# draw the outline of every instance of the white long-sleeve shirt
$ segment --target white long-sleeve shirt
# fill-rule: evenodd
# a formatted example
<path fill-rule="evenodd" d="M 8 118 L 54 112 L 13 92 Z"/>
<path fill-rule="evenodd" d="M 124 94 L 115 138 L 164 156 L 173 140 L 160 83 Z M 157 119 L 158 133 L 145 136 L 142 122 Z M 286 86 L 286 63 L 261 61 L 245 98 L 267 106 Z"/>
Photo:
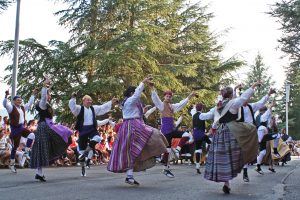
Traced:
<path fill-rule="evenodd" d="M 134 94 L 126 100 L 122 109 L 123 116 L 123 120 L 124 119 L 141 118 L 143 114 L 140 109 L 143 109 L 138 106 L 143 106 L 137 104 L 141 104 L 140 99 L 141 96 L 144 89 L 144 84 L 142 81 L 137 88 L 135 90 Z"/>
<path fill-rule="evenodd" d="M 109 123 L 113 128 L 115 126 L 115 122 L 111 121 L 113 120 L 107 119 L 103 119 L 105 120 L 97 120 L 97 126 L 102 126 L 108 124 Z"/>
<path fill-rule="evenodd" d="M 153 102 L 157 108 L 161 111 L 165 110 L 164 109 L 164 104 L 160 99 L 158 95 L 155 90 L 152 90 L 151 97 Z M 190 99 L 186 98 L 184 99 L 178 103 L 174 104 L 171 104 L 172 109 L 174 113 L 175 113 L 183 109 L 187 104 L 189 100 Z"/>
<path fill-rule="evenodd" d="M 11 113 L 13 109 L 13 106 L 7 99 L 6 97 L 3 102 L 3 105 L 6 109 L 9 114 Z M 19 113 L 19 124 L 24 124 L 25 119 L 24 118 L 24 114 L 23 110 L 19 107 L 16 106 L 16 108 Z M 25 112 L 29 110 L 34 102 L 34 95 L 32 95 L 29 100 L 24 106 Z"/>
<path fill-rule="evenodd" d="M 157 108 L 155 106 L 153 107 L 147 111 L 144 115 L 147 120 L 148 118 Z"/>
<path fill-rule="evenodd" d="M 254 94 L 254 90 L 251 88 L 249 88 L 240 96 L 231 100 L 233 102 L 229 109 L 229 112 L 233 114 L 237 114 L 240 107 Z M 210 120 L 214 119 L 214 123 L 218 123 L 217 122 L 218 119 L 215 119 L 215 115 L 214 115 L 216 107 L 213 107 L 209 112 L 205 113 L 201 113 L 199 116 L 200 120 Z"/>
<path fill-rule="evenodd" d="M 264 126 L 261 125 L 261 127 L 260 125 L 257 131 L 259 144 L 261 142 L 264 136 L 264 135 L 268 134 L 268 129 Z"/>
<path fill-rule="evenodd" d="M 264 106 L 267 102 L 269 98 L 269 95 L 264 96 L 261 100 L 260 100 L 257 102 L 248 104 L 252 107 L 253 113 L 255 113 L 256 112 Z M 251 112 L 248 106 L 243 106 L 244 114 L 244 122 L 251 123 L 252 125 L 253 121 L 253 120 Z"/>
<path fill-rule="evenodd" d="M 98 116 L 103 115 L 110 111 L 112 106 L 112 101 L 108 101 L 102 105 L 93 105 L 94 111 L 95 111 L 95 115 Z M 83 125 L 85 126 L 89 125 L 93 125 L 93 113 L 91 109 L 91 108 L 84 107 L 84 121 Z M 81 108 L 81 105 L 77 105 L 76 102 L 76 98 L 71 98 L 69 101 L 69 107 L 74 116 L 78 116 L 80 112 Z"/>
<path fill-rule="evenodd" d="M 261 115 L 260 122 L 268 122 L 268 125 L 272 117 L 272 108 L 268 108 L 266 112 Z"/>
<path fill-rule="evenodd" d="M 175 127 L 179 126 L 180 124 L 183 120 L 183 116 L 181 115 L 177 120 L 175 123 Z"/>
<path fill-rule="evenodd" d="M 46 110 L 47 108 L 48 91 L 48 88 L 47 87 L 43 87 L 41 91 L 41 98 L 39 102 L 39 106 L 42 110 Z"/>

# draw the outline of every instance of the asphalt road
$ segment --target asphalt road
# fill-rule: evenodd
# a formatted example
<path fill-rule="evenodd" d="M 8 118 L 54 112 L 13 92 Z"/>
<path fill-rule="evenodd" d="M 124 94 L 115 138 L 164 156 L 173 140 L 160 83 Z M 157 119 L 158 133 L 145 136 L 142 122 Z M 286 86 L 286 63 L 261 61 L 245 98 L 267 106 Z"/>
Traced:
<path fill-rule="evenodd" d="M 142 184 L 137 187 L 124 184 L 125 174 L 114 174 L 107 171 L 105 165 L 97 166 L 92 166 L 92 168 L 87 170 L 87 177 L 80 177 L 80 167 L 50 168 L 45 169 L 45 174 L 47 179 L 47 183 L 42 183 L 34 179 L 35 171 L 30 169 L 19 169 L 17 174 L 13 174 L 7 169 L 0 169 L 0 200 L 50 200 L 54 199 L 59 200 L 80 200 L 91 199 L 104 200 L 108 199 L 119 200 L 135 199 L 150 200 L 168 199 L 173 200 L 177 199 L 194 200 L 199 199 L 216 200 L 221 199 L 252 200 L 299 199 L 300 189 L 300 166 L 300 160 L 288 162 L 288 166 L 276 166 L 276 173 L 269 172 L 267 166 L 262 167 L 265 173 L 261 175 L 254 171 L 254 166 L 250 166 L 249 170 L 250 183 L 243 183 L 241 174 L 231 182 L 231 195 L 226 195 L 222 193 L 222 183 L 217 183 L 205 180 L 202 174 L 197 176 L 194 166 L 182 164 L 172 166 L 175 178 L 171 179 L 162 174 L 162 166 L 158 165 L 155 167 L 144 172 L 136 173 L 134 178 Z M 204 172 L 204 166 L 200 170 Z"/>

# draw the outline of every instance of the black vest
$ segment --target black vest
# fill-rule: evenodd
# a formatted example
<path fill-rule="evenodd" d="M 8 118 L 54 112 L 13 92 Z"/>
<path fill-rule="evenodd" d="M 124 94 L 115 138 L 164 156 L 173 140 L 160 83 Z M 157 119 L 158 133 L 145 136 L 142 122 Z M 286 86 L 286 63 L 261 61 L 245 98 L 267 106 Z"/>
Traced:
<path fill-rule="evenodd" d="M 76 130 L 81 131 L 82 127 L 83 127 L 84 119 L 84 106 L 81 106 L 81 109 L 79 115 L 77 117 L 77 121 L 75 127 Z M 96 129 L 97 127 L 97 123 L 95 113 L 93 106 L 90 106 L 91 110 L 92 110 L 93 118 L 93 125 Z"/>
<path fill-rule="evenodd" d="M 205 120 L 201 120 L 199 119 L 199 115 L 202 113 L 198 112 L 197 113 L 193 115 L 193 128 L 201 129 L 201 130 L 205 131 Z"/>
<path fill-rule="evenodd" d="M 283 137 L 281 137 L 284 142 L 288 140 L 289 136 L 285 134 L 283 135 L 281 136 Z"/>
<path fill-rule="evenodd" d="M 227 123 L 233 121 L 234 121 L 238 118 L 238 114 L 233 114 L 229 111 L 227 111 L 227 112 L 224 116 L 219 119 L 219 123 Z"/>
<path fill-rule="evenodd" d="M 254 113 L 251 105 L 247 104 L 247 106 L 248 106 L 251 113 L 252 118 L 252 122 L 255 126 L 256 123 L 255 122 Z M 244 122 L 245 118 L 244 120 L 244 111 L 243 106 L 239 109 L 241 109 L 241 117 L 238 121 L 240 122 Z"/>
<path fill-rule="evenodd" d="M 44 110 L 39 107 L 39 103 L 37 104 L 36 105 L 36 110 L 38 111 L 39 121 L 40 122 L 45 121 L 46 118 L 52 119 L 53 117 L 53 110 L 49 103 L 46 104 L 47 108 L 48 109 Z"/>

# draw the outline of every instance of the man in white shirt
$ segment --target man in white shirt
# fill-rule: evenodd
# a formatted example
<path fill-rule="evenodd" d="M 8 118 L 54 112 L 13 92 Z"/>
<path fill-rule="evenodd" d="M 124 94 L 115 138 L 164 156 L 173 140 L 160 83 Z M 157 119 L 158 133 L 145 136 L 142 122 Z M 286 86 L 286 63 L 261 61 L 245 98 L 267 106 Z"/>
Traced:
<path fill-rule="evenodd" d="M 277 92 L 273 89 L 271 87 L 268 93 L 268 94 L 263 97 L 262 98 L 262 99 L 258 101 L 253 103 L 245 102 L 243 106 L 240 109 L 239 116 L 239 120 L 237 121 L 244 122 L 255 125 L 255 122 L 254 113 L 263 108 L 269 99 L 270 96 Z M 243 169 L 243 179 L 245 182 L 249 182 L 249 177 L 247 172 L 248 166 L 248 164 L 246 164 Z"/>
<path fill-rule="evenodd" d="M 101 138 L 97 130 L 97 123 L 96 116 L 103 115 L 107 113 L 111 110 L 113 104 L 114 104 L 118 101 L 115 97 L 110 101 L 109 101 L 102 105 L 92 105 L 92 99 L 89 95 L 85 95 L 82 99 L 82 106 L 76 104 L 76 94 L 73 94 L 69 102 L 69 107 L 72 113 L 77 117 L 77 121 L 75 127 L 75 129 L 79 131 L 79 138 L 78 143 L 80 156 L 79 157 L 80 162 L 82 167 L 81 176 L 86 176 L 85 167 L 85 157 L 88 156 L 89 151 L 95 149 L 95 145 L 101 141 Z"/>
<path fill-rule="evenodd" d="M 259 143 L 259 154 L 257 157 L 257 166 L 255 170 L 259 173 L 261 174 L 265 174 L 264 173 L 261 168 L 261 164 L 265 155 L 266 155 L 266 150 L 267 146 L 266 145 L 267 141 L 274 140 L 274 155 L 279 154 L 277 150 L 277 148 L 280 136 L 277 132 L 276 134 L 269 133 L 268 126 L 268 121 L 271 119 L 272 115 L 272 107 L 276 106 L 275 105 L 275 102 L 273 102 L 270 107 L 261 117 L 261 125 L 259 126 L 257 131 Z M 272 167 L 268 169 L 272 172 L 276 172 L 275 171 Z"/>
<path fill-rule="evenodd" d="M 171 153 L 171 142 L 173 138 L 181 138 L 181 139 L 175 151 L 175 155 L 178 159 L 179 158 L 179 154 L 182 147 L 189 139 L 189 135 L 188 134 L 184 134 L 184 132 L 177 131 L 175 128 L 174 119 L 174 114 L 184 108 L 187 104 L 190 99 L 196 95 L 196 93 L 192 92 L 189 96 L 178 103 L 174 104 L 172 104 L 172 99 L 173 93 L 170 91 L 165 91 L 164 94 L 164 101 L 161 101 L 154 87 L 154 83 L 150 86 L 152 90 L 152 92 L 151 97 L 153 102 L 157 108 L 158 108 L 161 113 L 161 131 L 164 135 L 168 141 L 169 145 L 167 148 L 168 152 L 163 154 L 163 159 L 165 166 L 163 172 L 167 177 L 173 178 L 174 174 L 169 170 L 169 153 Z"/>
<path fill-rule="evenodd" d="M 38 89 L 34 89 L 28 103 L 23 106 L 22 104 L 23 102 L 22 97 L 18 96 L 13 97 L 13 104 L 9 103 L 7 99 L 9 93 L 7 90 L 5 93 L 5 98 L 3 102 L 3 105 L 6 109 L 9 115 L 10 119 L 11 134 L 10 137 L 12 140 L 13 147 L 11 151 L 11 153 L 10 168 L 13 173 L 17 173 L 15 166 L 15 159 L 16 151 L 19 146 L 20 141 L 21 137 L 23 137 L 28 138 L 26 146 L 27 147 L 26 152 L 30 147 L 35 137 L 34 134 L 31 134 L 30 130 L 24 127 L 25 118 L 25 114 L 31 107 L 34 102 L 34 96 L 38 93 Z"/>

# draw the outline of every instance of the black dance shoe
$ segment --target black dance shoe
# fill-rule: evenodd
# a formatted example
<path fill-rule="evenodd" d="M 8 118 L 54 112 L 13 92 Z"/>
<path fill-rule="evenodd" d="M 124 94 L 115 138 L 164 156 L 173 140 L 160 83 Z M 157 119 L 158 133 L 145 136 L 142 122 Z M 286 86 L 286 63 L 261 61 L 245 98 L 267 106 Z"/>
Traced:
<path fill-rule="evenodd" d="M 35 179 L 40 180 L 42 182 L 46 182 L 45 176 L 41 176 L 37 174 L 35 175 Z"/>
<path fill-rule="evenodd" d="M 230 190 L 231 190 L 228 186 L 224 185 L 223 188 L 223 192 L 226 194 L 230 194 Z"/>
<path fill-rule="evenodd" d="M 276 173 L 275 169 L 271 168 L 269 168 L 269 172 L 270 171 L 274 173 Z"/>
<path fill-rule="evenodd" d="M 244 182 L 249 182 L 249 178 L 247 174 L 243 174 L 243 178 Z"/>
<path fill-rule="evenodd" d="M 125 183 L 132 185 L 139 186 L 140 184 L 133 178 L 126 178 L 125 181 Z"/>

